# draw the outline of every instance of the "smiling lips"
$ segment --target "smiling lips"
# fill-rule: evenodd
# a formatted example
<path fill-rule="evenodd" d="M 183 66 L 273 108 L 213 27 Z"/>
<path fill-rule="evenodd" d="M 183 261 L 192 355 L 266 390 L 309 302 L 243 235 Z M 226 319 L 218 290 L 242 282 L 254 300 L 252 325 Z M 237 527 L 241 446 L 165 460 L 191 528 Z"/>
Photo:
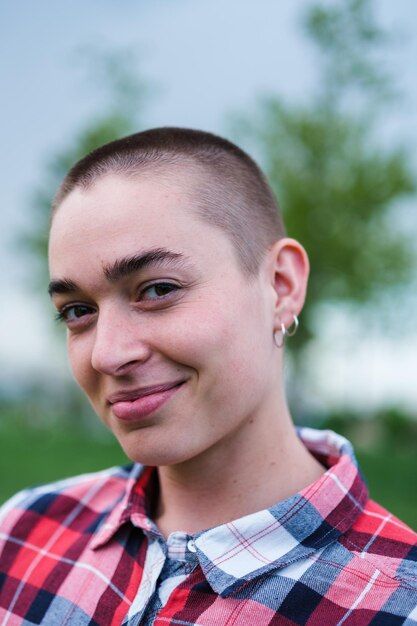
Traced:
<path fill-rule="evenodd" d="M 140 389 L 123 392 L 118 392 L 110 395 L 107 400 L 111 406 L 113 414 L 120 420 L 125 421 L 132 421 L 139 420 L 148 416 L 161 406 L 175 394 L 185 381 L 181 380 L 173 382 L 146 387 Z"/>

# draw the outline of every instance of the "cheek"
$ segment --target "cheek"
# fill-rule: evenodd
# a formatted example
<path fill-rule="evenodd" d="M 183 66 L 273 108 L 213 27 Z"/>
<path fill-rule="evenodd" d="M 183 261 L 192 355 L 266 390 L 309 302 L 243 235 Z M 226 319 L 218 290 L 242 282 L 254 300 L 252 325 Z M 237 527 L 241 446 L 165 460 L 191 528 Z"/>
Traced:
<path fill-rule="evenodd" d="M 259 307 L 242 302 L 240 306 L 227 306 L 228 298 L 223 302 L 213 301 L 189 310 L 185 309 L 180 316 L 176 316 L 168 324 L 164 324 L 163 333 L 166 352 L 172 360 L 195 369 L 199 373 L 210 374 L 210 382 L 214 378 L 219 379 L 222 387 L 238 378 L 241 380 L 253 376 L 253 369 L 258 370 L 260 365 L 265 362 L 265 352 L 271 342 L 267 342 L 266 320 Z M 160 340 L 157 345 L 162 345 Z M 237 302 L 235 297 L 233 304 Z"/>
<path fill-rule="evenodd" d="M 257 306 L 257 302 L 242 302 L 241 306 L 234 308 L 230 317 L 221 320 L 217 333 L 211 332 L 214 325 L 219 323 L 222 315 L 215 314 L 212 320 L 208 323 L 207 332 L 209 337 L 212 361 L 214 368 L 213 374 L 216 378 L 217 386 L 213 388 L 213 392 L 225 406 L 234 404 L 244 410 L 246 403 L 251 403 L 264 394 L 266 383 L 273 368 L 273 345 L 272 334 L 268 330 L 268 322 L 261 308 Z"/>
<path fill-rule="evenodd" d="M 94 390 L 95 377 L 93 368 L 91 366 L 91 350 L 88 341 L 80 341 L 81 337 L 75 337 L 69 336 L 67 342 L 68 358 L 72 373 L 79 386 L 84 390 L 87 395 L 90 395 Z"/>
<path fill-rule="evenodd" d="M 173 359 L 198 368 L 208 364 L 213 360 L 221 360 L 231 343 L 232 328 L 228 318 L 220 313 L 206 307 L 197 307 L 193 310 L 184 310 L 181 315 L 174 315 L 168 323 L 164 324 L 159 337 L 154 337 L 154 346 L 166 347 L 166 352 L 171 354 Z M 164 339 L 161 341 L 162 333 Z"/>

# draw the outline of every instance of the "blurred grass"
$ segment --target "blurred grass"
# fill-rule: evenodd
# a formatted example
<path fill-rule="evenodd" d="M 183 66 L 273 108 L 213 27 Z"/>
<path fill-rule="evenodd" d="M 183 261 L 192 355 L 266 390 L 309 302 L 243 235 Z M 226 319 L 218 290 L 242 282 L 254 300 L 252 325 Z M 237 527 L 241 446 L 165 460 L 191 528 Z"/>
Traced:
<path fill-rule="evenodd" d="M 77 474 L 106 468 L 118 464 L 125 464 L 129 462 L 116 441 L 109 435 L 101 433 L 89 434 L 79 428 L 68 428 L 57 424 L 37 429 L 21 424 L 3 423 L 0 430 L 0 502 L 4 501 L 17 491 L 25 487 L 55 480 Z M 375 448 L 359 449 L 357 455 L 362 471 L 366 478 L 372 497 L 413 528 L 417 530 L 417 504 L 416 489 L 417 467 L 415 451 L 395 446 L 390 448 L 386 443 Z"/>
<path fill-rule="evenodd" d="M 409 450 L 404 450 L 386 447 L 368 451 L 357 450 L 356 455 L 362 472 L 365 477 L 370 493 L 370 497 L 375 500 L 415 530 L 417 530 L 417 497 L 416 493 L 417 479 L 417 461 L 416 454 Z"/>
<path fill-rule="evenodd" d="M 118 443 L 109 435 L 94 435 L 84 432 L 78 428 L 70 430 L 55 424 L 47 428 L 36 429 L 19 424 L 19 428 L 14 428 L 9 425 L 1 428 L 0 433 L 1 440 L 0 449 L 0 503 L 22 488 L 56 480 L 73 475 L 94 471 L 130 462 L 123 453 Z"/>

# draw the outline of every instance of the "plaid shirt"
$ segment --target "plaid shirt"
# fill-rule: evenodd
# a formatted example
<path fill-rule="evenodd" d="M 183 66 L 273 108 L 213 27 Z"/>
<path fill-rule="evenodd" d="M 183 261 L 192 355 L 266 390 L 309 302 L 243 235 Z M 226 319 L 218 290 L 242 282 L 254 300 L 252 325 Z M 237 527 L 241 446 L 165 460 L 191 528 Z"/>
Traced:
<path fill-rule="evenodd" d="M 300 435 L 309 449 L 329 468 L 320 479 L 297 494 L 268 509 L 190 536 L 173 532 L 166 542 L 146 513 L 147 492 L 153 484 L 153 469 L 135 465 L 82 476 L 18 494 L 0 510 L 0 626 L 42 624 L 51 626 L 76 625 L 236 626 L 252 626 L 417 625 L 417 535 L 385 510 L 369 499 L 349 443 L 334 433 L 303 428 Z"/>

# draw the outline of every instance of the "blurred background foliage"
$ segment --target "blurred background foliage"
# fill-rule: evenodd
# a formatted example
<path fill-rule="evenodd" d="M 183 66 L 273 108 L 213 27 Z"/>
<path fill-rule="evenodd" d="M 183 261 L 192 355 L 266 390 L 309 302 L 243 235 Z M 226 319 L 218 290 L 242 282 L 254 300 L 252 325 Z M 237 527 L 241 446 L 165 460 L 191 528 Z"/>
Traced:
<path fill-rule="evenodd" d="M 391 38 L 375 24 L 371 0 L 344 0 L 334 4 L 320 3 L 311 5 L 303 20 L 304 31 L 317 58 L 318 78 L 314 96 L 302 106 L 273 95 L 260 99 L 252 112 L 233 114 L 228 135 L 253 153 L 264 168 L 282 206 L 289 235 L 299 239 L 307 248 L 312 268 L 309 292 L 300 330 L 290 344 L 296 372 L 303 369 L 305 349 L 319 334 L 318 320 L 326 303 L 354 307 L 356 311 L 366 310 L 367 324 L 374 324 L 383 309 L 377 305 L 378 299 L 392 292 L 394 303 L 398 301 L 399 288 L 405 290 L 415 278 L 416 264 L 415 245 L 400 216 L 401 201 L 417 191 L 408 147 L 384 141 L 384 112 L 399 99 L 394 79 L 384 71 L 380 59 Z M 29 483 L 42 482 L 127 461 L 116 442 L 97 424 L 81 394 L 65 385 L 61 390 L 36 383 L 12 396 L 5 390 L 0 399 L 1 416 L 0 431 L 3 447 L 0 463 L 1 475 L 7 477 L 0 486 L 0 501 Z M 102 143 L 142 129 L 145 110 L 154 89 L 139 76 L 131 73 L 130 52 L 91 52 L 87 54 L 97 87 L 104 90 L 103 109 L 85 123 L 72 143 L 51 158 L 45 179 L 34 195 L 35 229 L 25 235 L 25 244 L 31 251 L 43 291 L 47 280 L 47 236 L 51 198 L 69 167 L 79 158 Z M 357 414 L 348 407 L 339 413 L 310 415 L 309 424 L 332 428 L 347 435 L 357 447 L 359 460 L 371 486 L 371 495 L 417 529 L 417 503 L 413 487 L 416 479 L 417 417 L 389 406 L 377 414 Z"/>
<path fill-rule="evenodd" d="M 290 349 L 300 357 L 306 345 L 316 334 L 323 304 L 354 305 L 357 313 L 362 306 L 366 308 L 368 324 L 374 321 L 385 309 L 375 305 L 382 292 L 386 298 L 391 289 L 409 285 L 415 273 L 416 263 L 414 237 L 401 226 L 401 219 L 396 219 L 400 200 L 416 192 L 415 176 L 405 146 L 384 145 L 383 136 L 384 112 L 397 99 L 394 79 L 381 70 L 379 59 L 382 49 L 390 40 L 374 21 L 370 2 L 366 0 L 346 0 L 332 6 L 316 5 L 310 8 L 304 19 L 304 28 L 317 56 L 319 72 L 315 95 L 307 107 L 285 102 L 277 96 L 263 98 L 254 111 L 235 120 L 233 132 L 258 154 L 281 205 L 289 234 L 303 243 L 309 255 L 311 267 L 308 296 L 303 312 L 300 330 L 291 342 Z"/>

